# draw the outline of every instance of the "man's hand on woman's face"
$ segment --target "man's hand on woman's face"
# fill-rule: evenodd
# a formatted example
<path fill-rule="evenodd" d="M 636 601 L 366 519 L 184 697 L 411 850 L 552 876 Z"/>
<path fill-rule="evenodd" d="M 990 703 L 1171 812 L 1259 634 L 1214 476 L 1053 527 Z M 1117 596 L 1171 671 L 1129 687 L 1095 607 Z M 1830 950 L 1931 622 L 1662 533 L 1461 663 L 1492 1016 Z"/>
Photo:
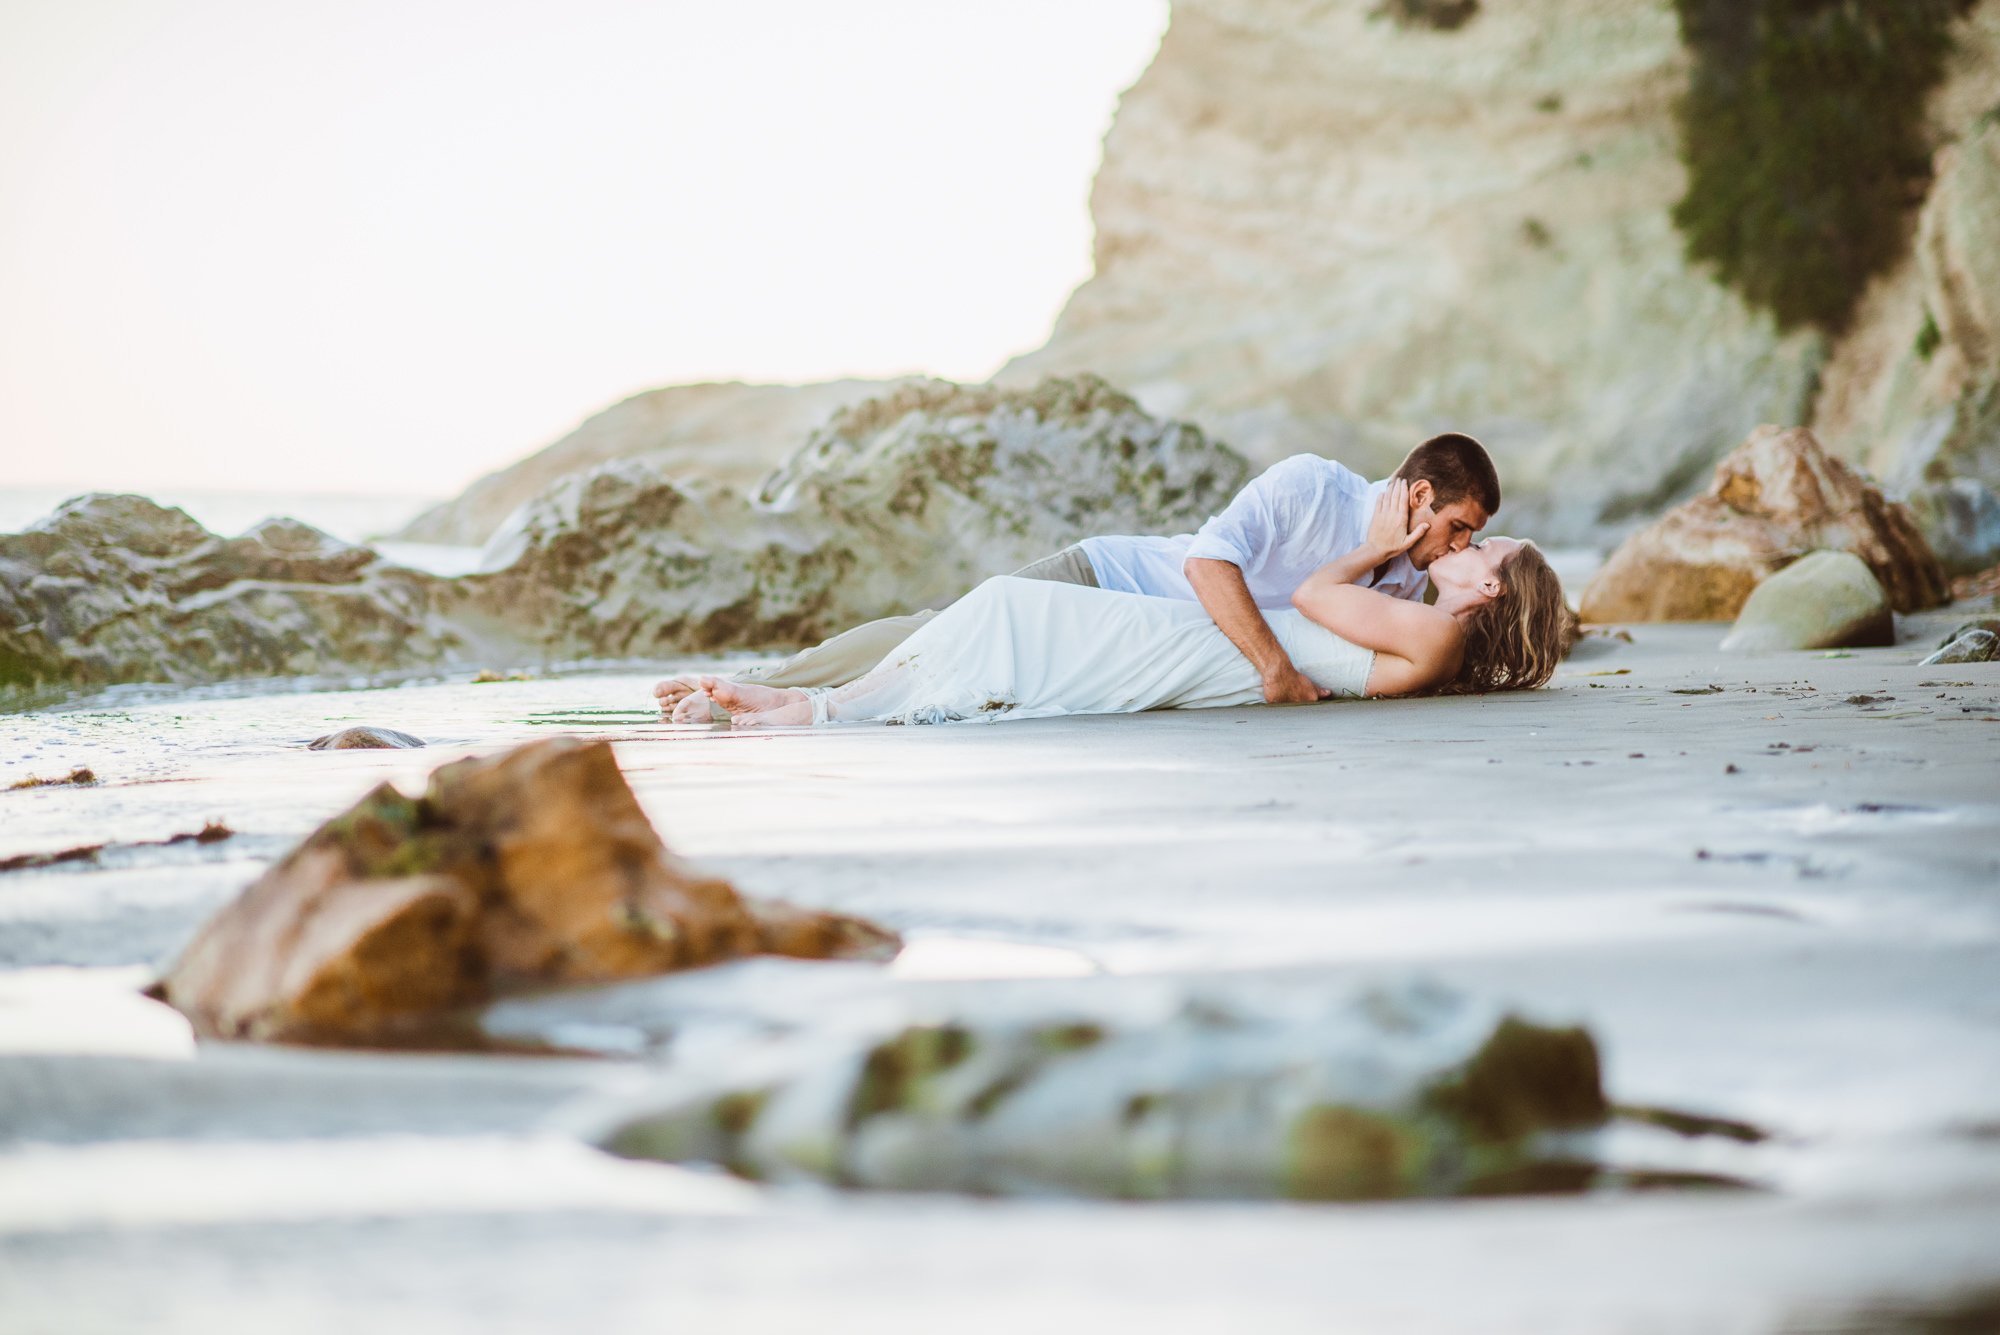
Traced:
<path fill-rule="evenodd" d="M 1430 529 L 1429 522 L 1418 522 L 1413 527 L 1409 484 L 1403 479 L 1392 479 L 1377 500 L 1370 522 L 1366 540 L 1378 564 L 1408 552 Z"/>

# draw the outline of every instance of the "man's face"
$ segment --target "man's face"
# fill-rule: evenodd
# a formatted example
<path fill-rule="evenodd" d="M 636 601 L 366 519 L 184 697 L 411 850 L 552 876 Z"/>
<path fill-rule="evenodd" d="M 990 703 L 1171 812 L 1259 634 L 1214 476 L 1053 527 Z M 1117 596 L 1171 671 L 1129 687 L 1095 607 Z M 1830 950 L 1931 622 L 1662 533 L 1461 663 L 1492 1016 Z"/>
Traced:
<path fill-rule="evenodd" d="M 1476 499 L 1466 497 L 1439 508 L 1433 508 L 1434 491 L 1428 482 L 1420 480 L 1411 487 L 1411 528 L 1427 522 L 1432 526 L 1406 555 L 1417 570 L 1426 570 L 1434 560 L 1448 552 L 1461 551 L 1468 547 L 1477 531 L 1486 525 L 1490 517 Z"/>

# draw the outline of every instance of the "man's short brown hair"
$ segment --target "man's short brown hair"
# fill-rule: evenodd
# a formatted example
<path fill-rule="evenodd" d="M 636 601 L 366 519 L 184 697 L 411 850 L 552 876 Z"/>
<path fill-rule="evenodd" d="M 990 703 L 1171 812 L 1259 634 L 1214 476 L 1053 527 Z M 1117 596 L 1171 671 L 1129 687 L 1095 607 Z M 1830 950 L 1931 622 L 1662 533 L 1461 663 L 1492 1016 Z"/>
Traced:
<path fill-rule="evenodd" d="M 1497 470 L 1483 446 L 1472 437 L 1459 433 L 1446 433 L 1432 437 L 1413 449 L 1396 471 L 1393 477 L 1413 483 L 1420 480 L 1429 480 L 1434 490 L 1433 508 L 1439 508 L 1469 497 L 1481 505 L 1489 519 L 1498 512 L 1501 502 L 1501 490 Z"/>

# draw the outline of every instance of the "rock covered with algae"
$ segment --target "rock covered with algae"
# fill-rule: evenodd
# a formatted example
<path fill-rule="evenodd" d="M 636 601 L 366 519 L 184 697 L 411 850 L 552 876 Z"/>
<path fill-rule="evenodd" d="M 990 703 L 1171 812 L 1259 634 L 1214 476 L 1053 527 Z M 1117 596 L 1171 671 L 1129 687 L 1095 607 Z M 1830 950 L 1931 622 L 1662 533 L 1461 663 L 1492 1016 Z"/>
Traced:
<path fill-rule="evenodd" d="M 482 573 L 449 579 L 409 570 L 291 520 L 272 520 L 240 538 L 222 539 L 187 516 L 137 497 L 81 497 L 21 535 L 0 535 L 0 687 L 367 672 L 796 647 L 885 614 L 936 605 L 1089 534 L 1187 531 L 1224 506 L 1249 475 L 1246 460 L 1192 426 L 1151 416 L 1103 381 L 1084 375 L 1015 389 L 916 381 L 836 413 L 751 493 L 682 476 L 658 459 L 616 461 L 562 480 L 518 512 L 488 546 Z"/>
<path fill-rule="evenodd" d="M 384 784 L 322 826 L 206 923 L 156 989 L 206 1036 L 326 1044 L 424 1043 L 446 1045 L 465 1036 L 452 1013 L 522 989 L 633 979 L 761 952 L 807 957 L 881 958 L 897 948 L 894 935 L 860 919 L 744 898 L 726 881 L 697 871 L 668 853 L 620 773 L 609 744 L 558 738 L 527 744 L 499 756 L 458 761 L 434 771 L 423 797 L 413 799 Z"/>
<path fill-rule="evenodd" d="M 131 681 L 200 682 L 233 677 L 374 671 L 449 659 L 462 647 L 458 631 L 441 612 L 437 593 L 445 581 L 383 561 L 372 549 L 347 544 L 295 519 L 270 519 L 234 539 L 213 534 L 185 513 L 134 495 L 90 494 L 73 499 L 21 534 L 0 535 L 0 685 L 33 683 L 88 684 Z"/>
<path fill-rule="evenodd" d="M 792 1058 L 733 1081 L 713 1082 L 607 1117 L 596 1138 L 621 1156 L 718 1163 L 751 1178 L 897 1190 L 1074 1195 L 1117 1198 L 1280 1198 L 1346 1200 L 1439 1196 L 1573 1184 L 1590 1174 L 1589 1136 L 1610 1118 L 1595 1041 L 1585 1029 L 1541 1026 L 1431 987 L 1370 992 L 1330 1008 L 1263 1015 L 1195 998 L 1156 1023 L 963 1012 L 868 1037 L 820 1032 L 801 1039 Z"/>

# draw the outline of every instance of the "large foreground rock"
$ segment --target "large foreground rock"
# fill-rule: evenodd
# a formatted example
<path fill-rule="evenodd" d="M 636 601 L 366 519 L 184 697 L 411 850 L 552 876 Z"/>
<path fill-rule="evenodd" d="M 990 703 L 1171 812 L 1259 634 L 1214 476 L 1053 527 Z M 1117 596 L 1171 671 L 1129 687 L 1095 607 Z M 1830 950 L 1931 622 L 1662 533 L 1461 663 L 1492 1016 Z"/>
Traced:
<path fill-rule="evenodd" d="M 212 534 L 179 509 L 164 508 L 140 496 L 93 494 L 75 498 L 23 533 L 0 536 L 0 685 L 44 682 L 78 684 L 138 681 L 198 682 L 231 677 L 374 671 L 453 658 L 465 645 L 458 629 L 437 610 L 438 579 L 384 562 L 370 549 L 348 545 L 296 520 L 271 519 L 235 539 Z"/>
<path fill-rule="evenodd" d="M 1894 617 L 1882 586 L 1866 564 L 1850 552 L 1813 552 L 1769 577 L 1754 589 L 1720 648 L 1730 652 L 1760 652 L 1891 645 L 1895 642 Z"/>
<path fill-rule="evenodd" d="M 1281 1007 L 1247 1008 L 1218 997 L 1190 996 L 1168 1015 L 1111 1019 L 1085 1005 L 1066 1014 L 1020 1004 L 1018 990 L 997 984 L 961 988 L 944 1017 L 874 1035 L 841 1028 L 838 1018 L 738 1067 L 736 1077 L 688 1081 L 604 1118 L 596 1138 L 623 1155 L 720 1164 L 751 1177 L 879 1189 L 1150 1198 L 1282 1198 L 1341 1200 L 1577 1187 L 1598 1172 L 1587 1136 L 1610 1118 L 1596 1045 L 1584 1029 L 1539 1027 L 1432 987 L 1388 989 L 1338 1001 L 1294 997 Z"/>
<path fill-rule="evenodd" d="M 1193 427 L 1148 416 L 1132 399 L 1092 376 L 1015 389 L 921 381 L 839 413 L 763 483 L 756 497 L 685 481 L 641 461 L 612 464 L 564 482 L 523 512 L 488 546 L 488 572 L 465 581 L 479 604 L 538 638 L 544 654 L 632 656 L 808 643 L 874 617 L 947 603 L 987 576 L 1003 574 L 1092 533 L 1184 532 L 1221 508 L 1249 476 L 1247 461 Z"/>
<path fill-rule="evenodd" d="M 206 924 L 158 986 L 205 1036 L 310 1043 L 450 1042 L 452 1012 L 523 988 L 616 981 L 692 967 L 762 951 L 807 956 L 879 957 L 895 951 L 894 935 L 854 918 L 744 900 L 726 881 L 700 874 L 669 855 L 622 778 L 609 744 L 550 738 L 490 759 L 464 760 L 436 770 L 422 799 L 411 800 L 384 784 L 316 831 Z"/>
<path fill-rule="evenodd" d="M 1945 574 L 1906 511 L 1841 461 L 1826 454 L 1809 430 L 1762 426 L 1717 467 L 1709 489 L 1625 540 L 1585 588 L 1580 613 L 1587 622 L 1733 619 L 1762 579 L 1808 552 L 1821 549 L 1853 552 L 1874 572 L 1896 610 L 1907 612 L 1939 605 L 1949 597 Z"/>

